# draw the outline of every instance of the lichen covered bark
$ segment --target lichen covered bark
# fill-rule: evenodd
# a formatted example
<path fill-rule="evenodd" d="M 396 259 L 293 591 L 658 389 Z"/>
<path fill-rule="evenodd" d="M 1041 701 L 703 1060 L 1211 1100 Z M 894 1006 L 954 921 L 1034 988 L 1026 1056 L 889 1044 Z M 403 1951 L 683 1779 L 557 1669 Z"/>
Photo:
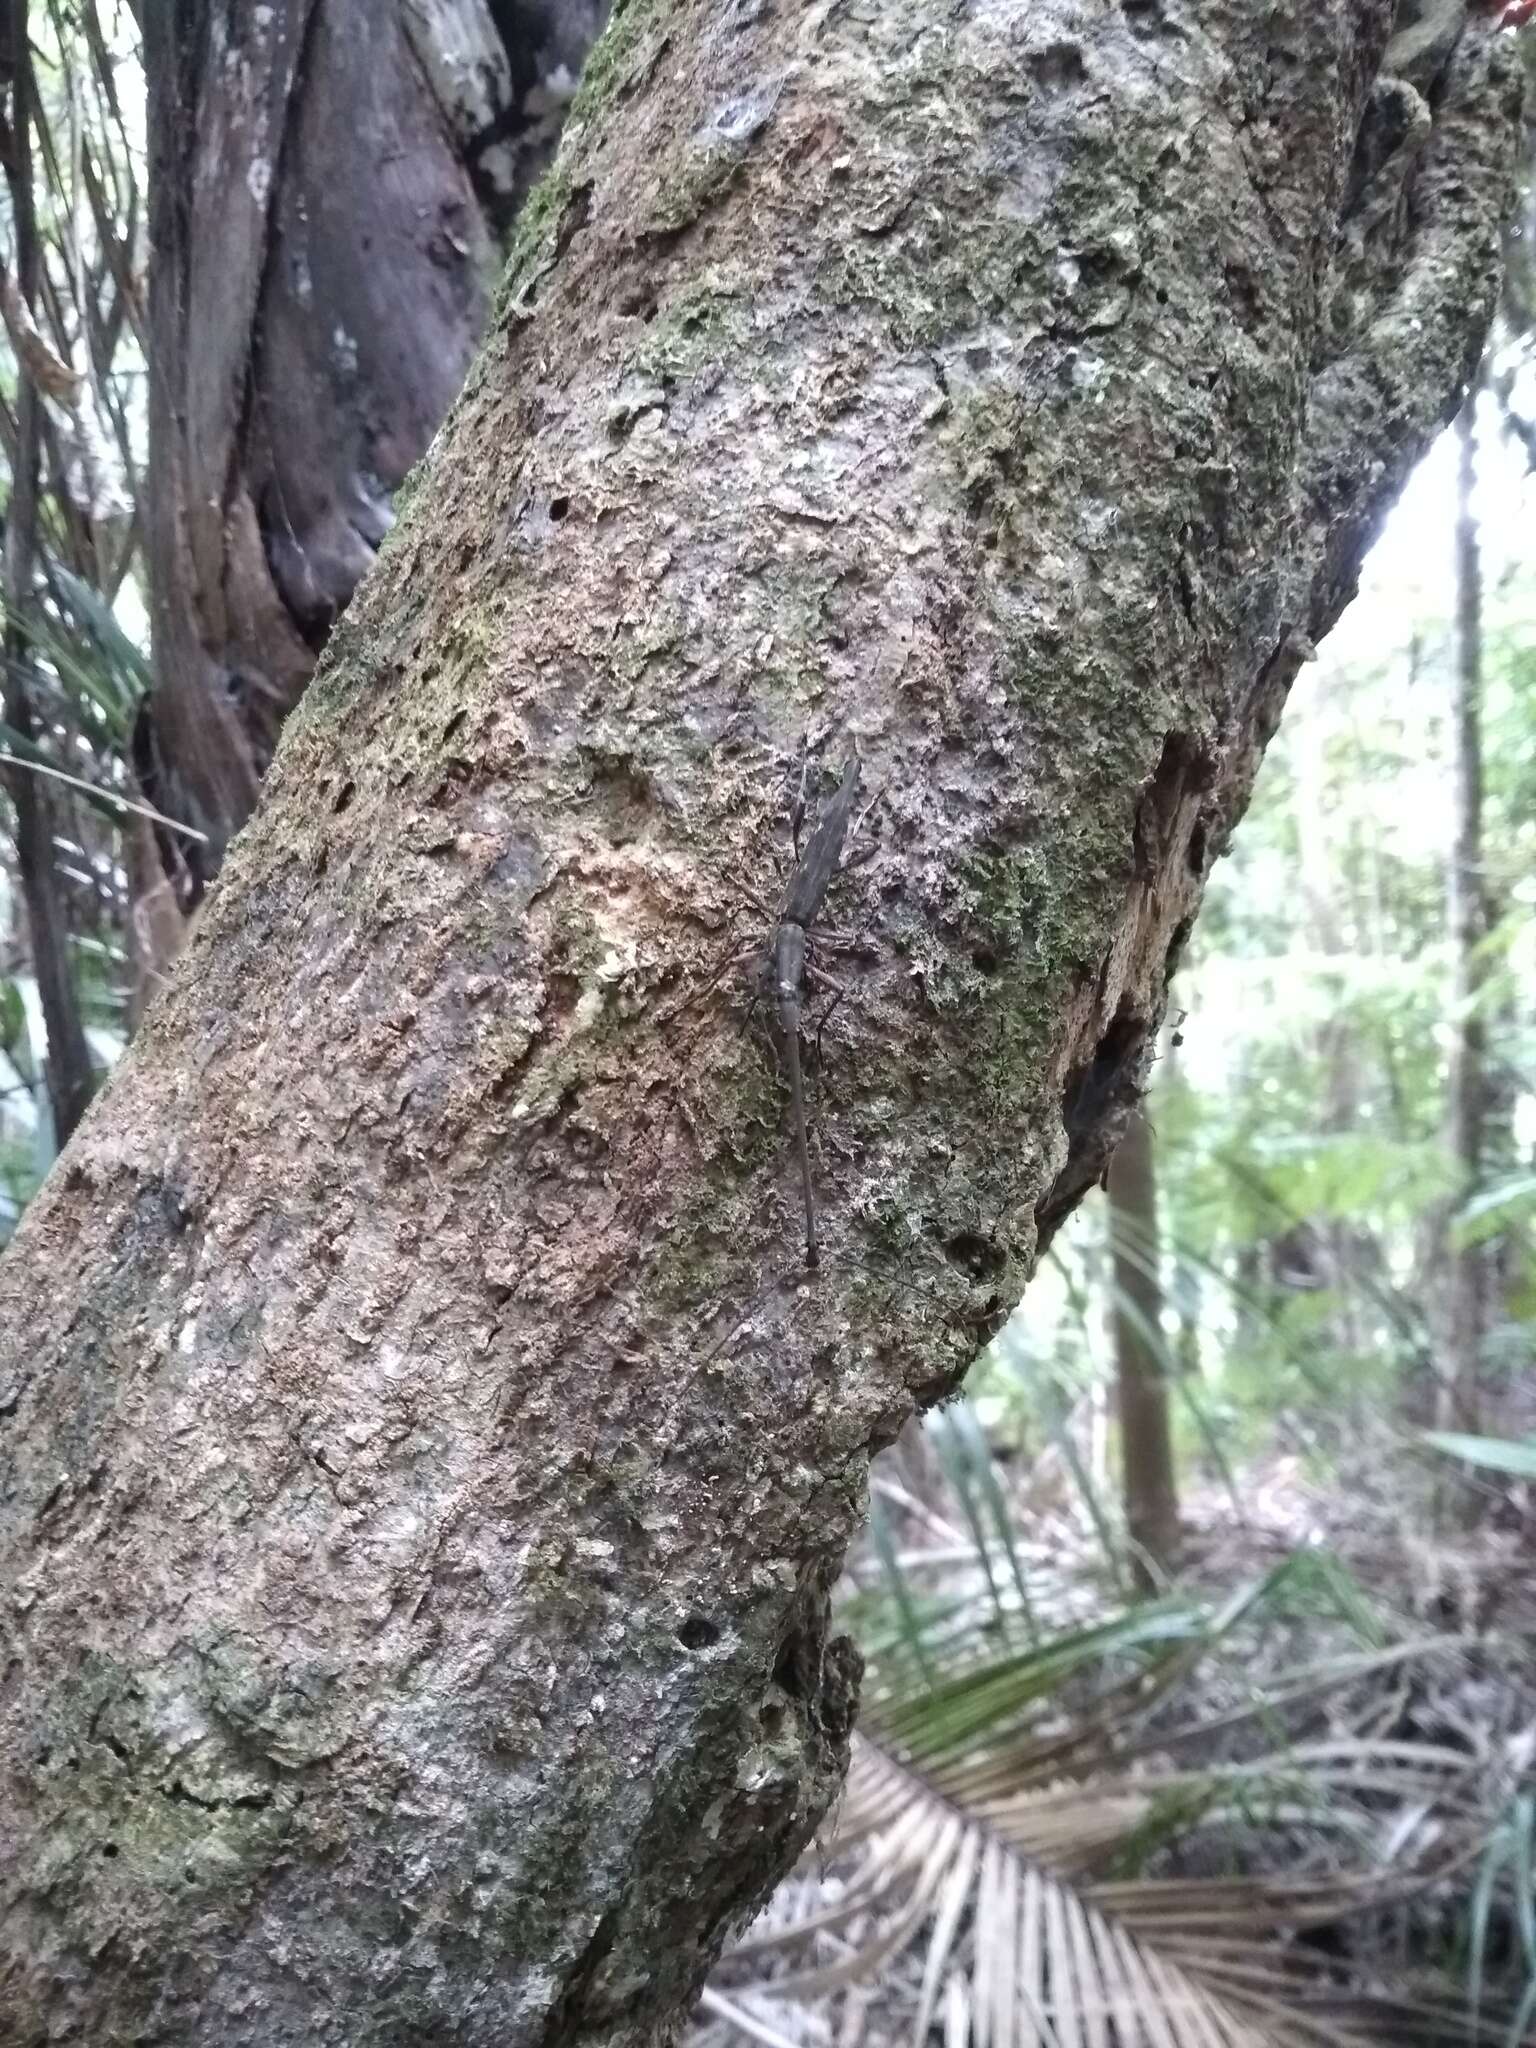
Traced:
<path fill-rule="evenodd" d="M 1487 316 L 1517 113 L 1507 51 L 1476 21 L 1413 83 L 1390 75 L 1382 2 L 980 0 L 961 10 L 917 0 L 630 0 L 597 49 L 559 159 L 522 232 L 495 333 L 301 707 L 177 979 L 0 1266 L 7 1658 L 0 1700 L 0 2039 L 249 2043 L 645 2041 L 801 1844 L 838 1780 L 855 1683 L 851 1653 L 826 1639 L 825 1593 L 861 1511 L 869 1453 L 957 1379 L 1025 1282 L 1040 1241 L 1094 1178 L 1140 1085 L 1170 966 L 1298 663 L 1344 603 L 1373 518 L 1459 390 Z M 824 1266 L 806 1274 L 780 1063 L 753 973 L 789 866 L 792 799 L 808 744 L 813 807 L 857 747 L 868 793 L 818 952 L 844 988 L 810 1063 Z"/>

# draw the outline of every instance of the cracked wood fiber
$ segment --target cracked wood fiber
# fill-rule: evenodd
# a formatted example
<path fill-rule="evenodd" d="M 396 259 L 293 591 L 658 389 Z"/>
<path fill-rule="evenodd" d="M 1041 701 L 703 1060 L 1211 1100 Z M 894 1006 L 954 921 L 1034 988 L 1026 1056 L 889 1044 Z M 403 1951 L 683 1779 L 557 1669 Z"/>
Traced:
<path fill-rule="evenodd" d="M 835 1791 L 856 1661 L 826 1635 L 826 1590 L 862 1509 L 868 1455 L 959 1376 L 1102 1161 L 1142 1081 L 1168 969 L 1300 660 L 1346 601 L 1373 520 L 1467 375 L 1488 316 L 1517 119 L 1512 52 L 1480 16 L 1394 77 L 1381 0 L 968 0 L 630 0 L 596 50 L 560 156 L 525 220 L 493 335 L 300 710 L 174 981 L 1 1264 L 0 2040 L 249 2044 L 644 2042 L 691 1993 L 728 1920 L 758 1903 Z M 740 953 L 765 942 L 790 861 L 788 807 L 808 727 L 825 803 L 854 744 L 872 797 L 825 915 L 858 938 L 810 1085 L 825 1264 L 807 1278 L 781 1060 Z"/>

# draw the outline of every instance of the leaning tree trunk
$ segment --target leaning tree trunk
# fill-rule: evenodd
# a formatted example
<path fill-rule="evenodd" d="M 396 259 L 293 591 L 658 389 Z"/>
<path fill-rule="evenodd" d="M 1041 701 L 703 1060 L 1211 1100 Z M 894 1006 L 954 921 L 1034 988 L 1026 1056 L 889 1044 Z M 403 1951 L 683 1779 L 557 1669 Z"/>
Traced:
<path fill-rule="evenodd" d="M 1481 20 L 1390 76 L 1380 0 L 1141 0 L 1114 10 L 1055 0 L 767 7 L 754 0 L 632 0 L 596 50 L 558 162 L 527 217 L 492 340 L 284 739 L 266 794 L 163 1000 L 0 1264 L 9 1644 L 0 1727 L 0 1853 L 8 2036 L 219 2043 L 648 2041 L 801 1844 L 837 1785 L 853 1698 L 852 1654 L 826 1639 L 827 1590 L 862 1510 L 869 1452 L 955 1381 L 1016 1298 L 1042 1240 L 1095 1178 L 1140 1087 L 1170 965 L 1303 653 L 1347 600 L 1375 515 L 1460 390 L 1486 321 L 1517 112 L 1511 62 Z M 750 991 L 785 875 L 801 745 L 821 802 L 856 748 L 867 790 L 826 915 L 853 935 L 811 1087 L 823 1264 L 805 1271 L 779 1052 Z"/>

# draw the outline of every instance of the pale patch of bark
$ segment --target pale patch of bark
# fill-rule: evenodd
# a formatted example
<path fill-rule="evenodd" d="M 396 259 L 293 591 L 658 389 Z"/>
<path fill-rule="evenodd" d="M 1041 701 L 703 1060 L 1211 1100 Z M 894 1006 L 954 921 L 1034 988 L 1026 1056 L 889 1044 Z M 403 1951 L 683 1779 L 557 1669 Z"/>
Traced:
<path fill-rule="evenodd" d="M 0 1380 L 11 1380 L 3 1550 L 13 1632 L 0 1721 L 0 1920 L 13 2039 L 69 2023 L 103 2045 L 142 2032 L 207 2043 L 648 2041 L 797 1850 L 838 1781 L 854 1687 L 850 1654 L 826 1638 L 826 1590 L 862 1511 L 869 1454 L 955 1381 L 1018 1294 L 1041 1239 L 1096 1176 L 1141 1086 L 1169 967 L 1306 645 L 1332 623 L 1385 497 L 1456 399 L 1487 317 L 1516 116 L 1508 57 L 1470 26 L 1410 135 L 1351 175 L 1379 114 L 1387 7 L 991 0 L 942 16 L 925 0 L 772 9 L 760 0 L 632 0 L 597 51 L 560 158 L 527 217 L 498 328 L 302 707 L 176 981 L 0 1268 Z M 789 786 L 807 733 L 828 790 L 855 742 L 875 797 L 828 912 L 858 936 L 812 1090 L 825 1263 L 806 1277 L 778 1054 L 735 958 L 765 937 L 788 857 Z"/>

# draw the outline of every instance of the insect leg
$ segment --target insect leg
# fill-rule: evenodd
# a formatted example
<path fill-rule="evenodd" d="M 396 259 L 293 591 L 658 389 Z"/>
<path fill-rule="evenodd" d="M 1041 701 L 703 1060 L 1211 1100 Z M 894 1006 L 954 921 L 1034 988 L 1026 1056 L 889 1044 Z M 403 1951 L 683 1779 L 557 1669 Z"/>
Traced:
<path fill-rule="evenodd" d="M 815 1045 L 818 1064 L 821 1058 L 823 1034 L 827 1025 L 838 1008 L 850 992 L 850 984 L 840 981 L 821 973 L 817 978 L 820 985 L 831 991 L 831 998 L 817 1020 L 815 1030 Z"/>
<path fill-rule="evenodd" d="M 819 1266 L 819 1236 L 810 1166 L 800 1048 L 800 1017 L 805 958 L 805 931 L 798 924 L 780 924 L 775 939 L 775 973 L 780 1025 L 790 1084 L 791 1099 L 806 1218 L 806 1265 L 813 1270 Z"/>

